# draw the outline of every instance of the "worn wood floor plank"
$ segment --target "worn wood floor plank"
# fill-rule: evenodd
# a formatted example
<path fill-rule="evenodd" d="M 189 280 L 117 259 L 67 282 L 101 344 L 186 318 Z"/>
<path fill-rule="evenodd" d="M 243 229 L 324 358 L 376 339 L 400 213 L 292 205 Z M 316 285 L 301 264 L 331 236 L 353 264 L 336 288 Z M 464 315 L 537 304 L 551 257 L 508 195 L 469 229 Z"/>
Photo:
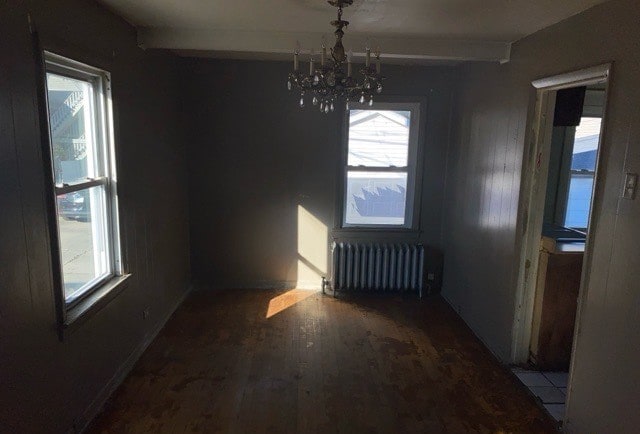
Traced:
<path fill-rule="evenodd" d="M 300 291 L 229 290 L 195 293 L 180 307 L 88 430 L 94 433 L 375 433 L 556 433 L 553 423 L 530 396 L 491 355 L 443 300 L 437 297 L 420 301 L 414 298 L 365 295 L 355 298 L 336 299 L 317 293 Z"/>

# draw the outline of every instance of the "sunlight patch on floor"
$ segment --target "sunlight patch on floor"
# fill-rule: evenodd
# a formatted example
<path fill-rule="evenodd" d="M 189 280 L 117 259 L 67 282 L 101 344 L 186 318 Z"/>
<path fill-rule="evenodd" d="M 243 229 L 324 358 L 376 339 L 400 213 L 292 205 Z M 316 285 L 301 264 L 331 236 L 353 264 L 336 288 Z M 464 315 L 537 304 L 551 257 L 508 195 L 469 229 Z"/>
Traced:
<path fill-rule="evenodd" d="M 293 289 L 271 299 L 268 306 L 266 317 L 268 319 L 317 293 L 317 290 L 297 289 Z"/>

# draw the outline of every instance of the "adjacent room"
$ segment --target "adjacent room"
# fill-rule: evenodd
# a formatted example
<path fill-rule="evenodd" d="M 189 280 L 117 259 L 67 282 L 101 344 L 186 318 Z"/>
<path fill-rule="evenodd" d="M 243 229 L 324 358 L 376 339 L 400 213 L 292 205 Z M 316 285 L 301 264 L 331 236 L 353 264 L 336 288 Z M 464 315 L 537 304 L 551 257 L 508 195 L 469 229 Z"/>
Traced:
<path fill-rule="evenodd" d="M 0 9 L 0 433 L 635 433 L 640 423 L 640 210 L 636 197 L 640 159 L 640 4 L 635 0 L 412 0 L 401 2 L 362 0 L 183 0 L 7 0 Z"/>

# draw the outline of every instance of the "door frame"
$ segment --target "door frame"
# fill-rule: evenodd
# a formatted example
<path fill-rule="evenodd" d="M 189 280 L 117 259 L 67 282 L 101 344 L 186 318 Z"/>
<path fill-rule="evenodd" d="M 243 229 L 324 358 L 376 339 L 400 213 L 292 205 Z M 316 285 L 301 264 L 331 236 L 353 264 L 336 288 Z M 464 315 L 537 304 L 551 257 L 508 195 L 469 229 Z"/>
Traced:
<path fill-rule="evenodd" d="M 576 71 L 553 76 L 533 81 L 532 85 L 536 90 L 536 99 L 534 116 L 523 160 L 517 227 L 520 232 L 516 249 L 518 260 L 514 323 L 513 324 L 511 362 L 515 364 L 526 363 L 529 357 L 529 349 L 531 340 L 533 312 L 536 289 L 540 236 L 542 230 L 544 209 L 555 104 L 557 91 L 562 89 L 599 84 L 605 84 L 604 112 L 599 142 L 589 222 L 589 228 L 586 239 L 582 273 L 579 291 L 570 370 L 573 366 L 573 356 L 578 335 L 582 306 L 588 284 L 592 249 L 592 237 L 594 225 L 598 223 L 594 217 L 595 202 L 599 200 L 596 187 L 604 174 L 599 162 L 602 150 L 611 69 L 612 65 L 608 63 Z"/>

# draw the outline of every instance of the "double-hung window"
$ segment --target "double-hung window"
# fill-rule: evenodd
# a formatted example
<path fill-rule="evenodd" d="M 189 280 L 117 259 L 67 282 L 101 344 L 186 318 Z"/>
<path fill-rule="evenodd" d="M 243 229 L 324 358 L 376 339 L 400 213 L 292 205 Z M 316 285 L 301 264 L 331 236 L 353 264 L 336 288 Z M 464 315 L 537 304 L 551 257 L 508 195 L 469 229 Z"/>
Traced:
<path fill-rule="evenodd" d="M 113 142 L 110 88 L 110 75 L 105 71 L 45 52 L 46 74 L 46 86 L 50 142 L 54 181 L 58 246 L 61 271 L 61 284 L 65 308 L 71 308 L 109 281 L 123 273 L 120 252 L 115 161 Z"/>
<path fill-rule="evenodd" d="M 370 107 L 353 107 L 347 111 L 347 145 L 344 175 L 343 227 L 398 228 L 413 228 L 416 219 L 414 215 L 420 110 L 420 103 L 377 103 Z"/>
<path fill-rule="evenodd" d="M 566 207 L 560 208 L 565 210 L 564 220 L 564 226 L 584 231 L 588 228 L 590 211 L 594 185 L 595 172 L 601 129 L 602 119 L 594 117 L 582 117 L 580 125 L 576 128 L 571 159 L 570 174 L 568 189 L 566 193 Z"/>

